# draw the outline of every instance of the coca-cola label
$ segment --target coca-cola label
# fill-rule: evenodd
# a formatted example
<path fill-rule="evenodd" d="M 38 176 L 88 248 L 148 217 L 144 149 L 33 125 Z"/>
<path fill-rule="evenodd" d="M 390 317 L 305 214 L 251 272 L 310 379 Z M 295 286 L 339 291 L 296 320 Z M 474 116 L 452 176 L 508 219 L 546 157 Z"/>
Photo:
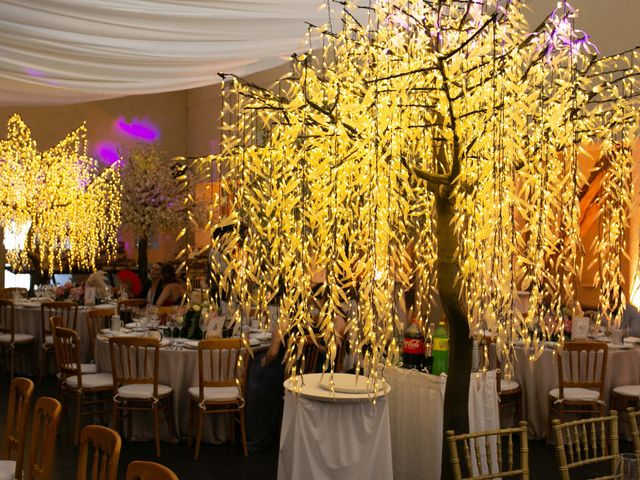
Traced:
<path fill-rule="evenodd" d="M 412 354 L 424 354 L 424 340 L 419 338 L 404 338 L 403 343 L 403 350 L 402 348 L 403 353 Z"/>

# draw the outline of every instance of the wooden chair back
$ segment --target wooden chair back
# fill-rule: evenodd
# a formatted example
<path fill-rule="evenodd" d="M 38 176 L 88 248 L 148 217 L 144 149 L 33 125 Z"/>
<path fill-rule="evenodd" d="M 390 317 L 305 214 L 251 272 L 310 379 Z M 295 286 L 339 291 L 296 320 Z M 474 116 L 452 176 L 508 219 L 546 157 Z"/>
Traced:
<path fill-rule="evenodd" d="M 96 335 L 104 328 L 108 328 L 110 325 L 110 319 L 115 313 L 115 308 L 104 309 L 103 307 L 99 309 L 92 309 L 87 312 L 86 317 L 86 321 L 88 332 L 91 358 L 95 358 L 95 347 Z"/>
<path fill-rule="evenodd" d="M 0 299 L 0 335 L 10 335 L 10 344 L 14 344 L 15 326 L 15 310 L 13 301 L 9 299 Z"/>
<path fill-rule="evenodd" d="M 58 326 L 54 326 L 54 317 L 52 317 L 52 328 L 57 362 L 61 380 L 65 379 L 72 376 L 77 376 L 78 382 L 78 389 L 82 390 L 82 380 L 80 354 L 80 340 L 76 331 L 66 328 Z"/>
<path fill-rule="evenodd" d="M 564 388 L 581 388 L 599 390 L 599 401 L 604 402 L 605 379 L 607 363 L 607 344 L 603 342 L 587 341 L 589 342 L 565 342 L 563 350 L 559 352 L 557 364 L 559 385 L 559 398 L 564 399 Z"/>
<path fill-rule="evenodd" d="M 67 301 L 55 301 L 53 302 L 43 302 L 41 306 L 41 319 L 43 336 L 52 334 L 50 327 L 49 318 L 53 316 L 58 316 L 64 318 L 64 327 L 74 330 L 77 330 L 77 325 L 78 303 Z"/>
<path fill-rule="evenodd" d="M 199 341 L 198 347 L 199 389 L 199 401 L 203 401 L 204 397 L 204 388 L 209 387 L 221 387 L 238 386 L 243 395 L 246 379 L 246 372 L 245 363 L 246 351 L 242 344 L 242 340 L 238 338 L 231 338 L 227 339 L 214 339 Z"/>
<path fill-rule="evenodd" d="M 479 478 L 486 479 L 516 477 L 525 480 L 529 479 L 528 448 L 528 431 L 527 422 L 521 421 L 518 428 L 509 428 L 490 431 L 456 435 L 453 431 L 447 431 L 447 435 L 453 474 L 455 480 Z M 518 436 L 520 445 L 518 457 L 514 444 L 514 436 Z M 462 446 L 462 459 L 458 451 L 458 445 Z"/>
<path fill-rule="evenodd" d="M 22 478 L 24 459 L 25 440 L 32 395 L 34 390 L 34 385 L 32 381 L 26 378 L 16 377 L 11 382 L 9 394 L 8 406 L 4 436 L 2 443 L 2 450 L 0 453 L 0 458 L 4 460 L 9 460 L 15 457 L 16 464 L 15 475 L 16 480 Z"/>
<path fill-rule="evenodd" d="M 158 398 L 159 345 L 159 339 L 140 337 L 113 337 L 109 339 L 112 370 L 115 393 L 120 386 L 130 384 L 146 384 L 153 385 L 153 397 Z"/>
<path fill-rule="evenodd" d="M 601 479 L 616 479 L 616 465 L 619 453 L 618 436 L 618 420 L 616 411 L 611 411 L 609 416 L 592 418 L 561 423 L 558 419 L 553 419 L 553 427 L 556 445 L 556 452 L 562 480 L 570 480 L 570 470 L 595 464 L 610 463 L 610 475 L 599 477 Z"/>
<path fill-rule="evenodd" d="M 106 427 L 98 425 L 89 425 L 83 428 L 80 438 L 80 449 L 78 458 L 77 473 L 76 480 L 117 480 L 118 466 L 121 448 L 121 437 L 116 431 Z"/>
<path fill-rule="evenodd" d="M 47 480 L 51 478 L 53 460 L 54 456 L 57 430 L 62 408 L 59 401 L 50 397 L 40 397 L 36 402 L 35 406 L 29 453 L 27 480 Z"/>
<path fill-rule="evenodd" d="M 314 373 L 317 367 L 320 354 L 321 351 L 326 351 L 325 347 L 321 345 L 322 336 L 308 334 L 297 339 L 292 336 L 289 340 L 298 342 L 294 347 L 295 355 L 290 358 L 286 366 L 286 372 L 292 372 L 294 368 L 298 374 Z"/>
<path fill-rule="evenodd" d="M 179 480 L 179 477 L 171 470 L 163 465 L 155 462 L 145 461 L 132 461 L 127 468 L 126 476 L 126 480 Z"/>
<path fill-rule="evenodd" d="M 633 445 L 635 454 L 640 456 L 640 431 L 638 427 L 638 423 L 637 419 L 640 414 L 640 410 L 636 411 L 631 406 L 627 410 L 632 438 Z"/>
<path fill-rule="evenodd" d="M 496 381 L 498 394 L 502 391 L 502 386 L 501 381 L 505 378 L 509 381 L 512 372 L 504 371 L 502 359 L 495 344 L 496 342 L 496 338 L 488 335 L 481 338 L 479 353 L 481 355 L 479 368 L 482 370 L 496 370 Z"/>

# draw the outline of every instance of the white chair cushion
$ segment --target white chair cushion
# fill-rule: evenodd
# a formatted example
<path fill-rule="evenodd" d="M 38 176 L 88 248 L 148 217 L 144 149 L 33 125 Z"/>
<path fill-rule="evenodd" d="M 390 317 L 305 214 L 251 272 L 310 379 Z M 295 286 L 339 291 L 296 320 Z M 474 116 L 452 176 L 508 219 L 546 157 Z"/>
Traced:
<path fill-rule="evenodd" d="M 100 388 L 113 387 L 113 379 L 112 374 L 108 373 L 96 373 L 94 374 L 90 374 L 82 375 L 83 388 Z M 77 376 L 68 377 L 65 381 L 65 385 L 66 384 L 73 388 L 77 388 L 78 384 Z"/>
<path fill-rule="evenodd" d="M 500 384 L 501 392 L 505 393 L 511 390 L 515 390 L 519 388 L 521 388 L 520 387 L 519 383 L 515 381 L 511 381 L 501 380 Z"/>
<path fill-rule="evenodd" d="M 640 398 L 640 385 L 626 385 L 622 386 L 614 387 L 613 391 L 618 394 L 624 396 L 631 397 Z"/>
<path fill-rule="evenodd" d="M 118 397 L 125 399 L 151 399 L 153 394 L 153 385 L 145 384 L 132 384 L 130 385 L 125 385 L 118 388 Z M 168 395 L 172 392 L 172 388 L 169 386 L 158 384 L 158 394 L 160 397 Z"/>
<path fill-rule="evenodd" d="M 29 343 L 34 341 L 34 336 L 32 335 L 21 333 L 14 333 L 14 343 Z M 11 334 L 2 334 L 0 337 L 0 343 L 4 343 L 7 344 L 11 342 Z"/>
<path fill-rule="evenodd" d="M 48 345 L 53 345 L 53 336 L 51 335 L 46 335 L 45 337 L 45 341 L 44 343 Z"/>
<path fill-rule="evenodd" d="M 16 466 L 16 462 L 12 460 L 0 460 L 0 480 L 14 480 L 14 475 Z"/>
<path fill-rule="evenodd" d="M 564 399 L 570 401 L 597 401 L 599 398 L 599 392 L 594 390 L 587 389 L 581 388 L 564 388 Z M 557 399 L 559 398 L 559 389 L 555 388 L 550 391 L 549 395 Z"/>
<path fill-rule="evenodd" d="M 237 386 L 232 386 L 230 387 L 208 387 L 204 388 L 204 397 L 205 401 L 233 401 L 241 399 L 240 391 Z M 199 399 L 199 387 L 191 387 L 188 391 L 191 396 L 195 399 Z"/>

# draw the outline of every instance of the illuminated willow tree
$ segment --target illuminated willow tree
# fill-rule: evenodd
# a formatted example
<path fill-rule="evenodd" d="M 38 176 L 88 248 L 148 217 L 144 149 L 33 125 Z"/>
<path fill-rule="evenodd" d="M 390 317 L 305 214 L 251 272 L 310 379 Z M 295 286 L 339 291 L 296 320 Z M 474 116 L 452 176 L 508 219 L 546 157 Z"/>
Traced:
<path fill-rule="evenodd" d="M 344 7 L 340 32 L 322 30 L 322 54 L 294 56 L 292 72 L 269 91 L 234 77 L 224 90 L 222 171 L 224 187 L 233 200 L 233 209 L 219 224 L 242 224 L 247 232 L 232 231 L 213 243 L 227 257 L 224 275 L 240 319 L 252 305 L 264 310 L 275 297 L 280 307 L 281 328 L 288 333 L 288 366 L 294 370 L 303 335 L 312 331 L 313 322 L 308 303 L 314 278 L 321 278 L 328 297 L 318 319 L 329 353 L 324 369 L 331 370 L 338 344 L 334 329 L 338 316 L 349 319 L 345 338 L 361 364 L 379 365 L 394 358 L 397 347 L 393 332 L 397 328 L 399 293 L 417 286 L 417 311 L 426 319 L 431 297 L 437 292 L 448 320 L 450 332 L 450 367 L 445 396 L 445 430 L 468 431 L 467 404 L 473 335 L 487 328 L 498 333 L 498 350 L 508 363 L 514 343 L 521 340 L 532 361 L 541 355 L 545 340 L 563 332 L 562 308 L 575 299 L 582 247 L 579 232 L 579 192 L 585 182 L 577 161 L 583 142 L 599 142 L 602 150 L 596 166 L 607 165 L 598 239 L 600 304 L 608 322 L 619 322 L 624 298 L 620 265 L 625 249 L 624 232 L 631 195 L 632 150 L 638 128 L 638 51 L 598 59 L 587 35 L 573 28 L 574 12 L 568 4 L 558 7 L 533 31 L 523 17 L 524 1 L 391 1 L 362 9 Z M 530 309 L 524 316 L 513 309 L 518 290 L 530 290 Z"/>
<path fill-rule="evenodd" d="M 99 171 L 96 161 L 86 155 L 86 128 L 82 126 L 71 133 L 57 145 L 40 153 L 29 129 L 18 115 L 13 115 L 8 122 L 7 139 L 0 141 L 0 225 L 12 234 L 27 233 L 25 243 L 21 248 L 8 251 L 7 257 L 13 268 L 19 271 L 32 271 L 32 286 L 42 272 L 51 275 L 55 270 L 78 268 L 89 270 L 94 269 L 99 255 L 114 256 L 117 243 L 117 230 L 120 224 L 120 177 L 117 169 L 109 168 Z"/>

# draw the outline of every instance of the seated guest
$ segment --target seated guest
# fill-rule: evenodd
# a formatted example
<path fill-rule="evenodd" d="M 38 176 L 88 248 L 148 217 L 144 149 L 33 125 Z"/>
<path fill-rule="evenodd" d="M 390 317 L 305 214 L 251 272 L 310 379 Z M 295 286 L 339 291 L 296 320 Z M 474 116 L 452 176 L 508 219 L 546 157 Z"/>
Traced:
<path fill-rule="evenodd" d="M 622 321 L 621 325 L 621 329 L 625 329 L 628 328 L 628 336 L 640 337 L 640 311 L 634 306 L 630 304 L 627 304 L 624 312 Z"/>
<path fill-rule="evenodd" d="M 150 266 L 149 275 L 150 281 L 145 284 L 142 293 L 142 297 L 146 299 L 148 305 L 155 305 L 163 289 L 162 277 L 161 274 L 162 264 L 158 263 L 155 263 Z"/>
<path fill-rule="evenodd" d="M 168 263 L 161 266 L 161 279 L 164 286 L 160 295 L 155 303 L 158 306 L 164 306 L 179 305 L 181 302 L 186 290 L 184 283 L 180 281 L 176 274 L 174 267 Z"/>

